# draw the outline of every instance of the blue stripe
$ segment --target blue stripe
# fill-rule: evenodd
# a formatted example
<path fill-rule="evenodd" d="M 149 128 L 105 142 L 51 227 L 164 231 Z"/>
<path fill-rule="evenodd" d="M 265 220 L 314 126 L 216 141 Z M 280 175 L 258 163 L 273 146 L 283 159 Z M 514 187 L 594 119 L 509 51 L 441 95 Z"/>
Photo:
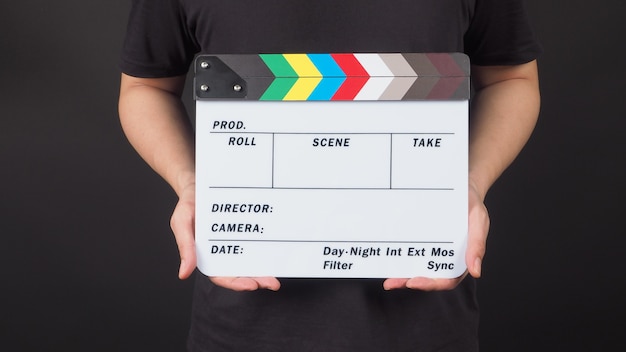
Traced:
<path fill-rule="evenodd" d="M 330 54 L 308 54 L 309 58 L 321 73 L 323 77 L 346 77 L 345 73 L 342 70 L 337 64 Z"/>
<path fill-rule="evenodd" d="M 331 77 L 327 78 L 323 78 L 306 100 L 322 100 L 324 101 L 331 100 L 335 93 L 341 86 L 345 80 L 345 78 L 339 77 Z"/>
<path fill-rule="evenodd" d="M 343 83 L 345 80 L 346 76 L 342 69 L 337 64 L 330 54 L 308 54 L 309 58 L 321 73 L 323 78 L 322 80 L 308 98 L 308 100 L 330 100 L 335 93 Z"/>

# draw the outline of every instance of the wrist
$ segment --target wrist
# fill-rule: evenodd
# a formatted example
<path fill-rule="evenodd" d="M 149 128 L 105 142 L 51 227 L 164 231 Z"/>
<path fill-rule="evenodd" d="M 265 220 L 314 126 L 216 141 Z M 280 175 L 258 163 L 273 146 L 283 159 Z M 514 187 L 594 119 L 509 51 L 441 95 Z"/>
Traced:
<path fill-rule="evenodd" d="M 175 184 L 173 186 L 175 193 L 180 197 L 185 193 L 191 190 L 195 190 L 195 171 L 187 171 L 185 172 L 181 172 L 176 178 Z"/>
<path fill-rule="evenodd" d="M 485 185 L 483 181 L 482 183 L 480 180 L 481 179 L 470 173 L 468 180 L 468 186 L 470 191 L 474 191 L 480 198 L 483 202 L 485 198 L 489 188 L 489 186 Z"/>

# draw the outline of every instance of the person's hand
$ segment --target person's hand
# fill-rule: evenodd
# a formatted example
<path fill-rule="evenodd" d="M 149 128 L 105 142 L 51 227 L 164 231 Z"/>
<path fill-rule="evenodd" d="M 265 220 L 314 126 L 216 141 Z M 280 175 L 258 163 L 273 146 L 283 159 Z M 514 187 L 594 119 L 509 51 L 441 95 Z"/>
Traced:
<path fill-rule="evenodd" d="M 170 221 L 171 228 L 174 234 L 178 248 L 180 257 L 179 278 L 186 279 L 191 276 L 196 267 L 197 263 L 195 243 L 195 184 L 191 183 L 185 187 L 179 196 L 179 200 L 175 208 Z"/>
<path fill-rule="evenodd" d="M 266 289 L 276 291 L 280 288 L 280 281 L 274 277 L 210 277 L 210 280 L 216 285 L 236 291 L 252 291 L 260 289 Z"/>
<path fill-rule="evenodd" d="M 465 260 L 468 270 L 460 277 L 452 279 L 437 279 L 422 277 L 417 277 L 409 279 L 404 278 L 391 278 L 384 281 L 383 285 L 384 289 L 389 290 L 403 288 L 417 289 L 426 291 L 447 290 L 454 289 L 465 277 L 468 273 L 473 277 L 478 279 L 481 275 L 482 260 L 486 251 L 486 243 L 490 222 L 487 210 L 483 202 L 483 198 L 476 187 L 470 181 L 469 185 L 468 204 L 468 240 Z"/>
<path fill-rule="evenodd" d="M 195 184 L 189 184 L 182 191 L 171 218 L 171 227 L 176 239 L 177 244 L 181 261 L 179 271 L 179 278 L 184 279 L 188 278 L 196 268 L 197 262 L 195 242 Z M 217 285 L 236 291 L 248 291 L 260 289 L 267 289 L 275 291 L 280 288 L 280 283 L 276 278 L 270 277 L 260 277 L 256 278 L 240 277 L 211 277 L 210 279 Z"/>

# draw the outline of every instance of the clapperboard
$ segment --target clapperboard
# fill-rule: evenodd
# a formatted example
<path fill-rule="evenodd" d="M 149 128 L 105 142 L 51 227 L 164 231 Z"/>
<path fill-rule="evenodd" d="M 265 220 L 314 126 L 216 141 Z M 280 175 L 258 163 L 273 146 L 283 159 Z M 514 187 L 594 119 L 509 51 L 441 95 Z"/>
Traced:
<path fill-rule="evenodd" d="M 463 274 L 467 232 L 468 117 L 470 88 L 469 58 L 459 53 L 351 53 L 223 55 L 201 55 L 195 63 L 197 199 L 196 236 L 199 270 L 209 276 L 251 276 L 348 278 L 427 277 L 453 278 Z"/>

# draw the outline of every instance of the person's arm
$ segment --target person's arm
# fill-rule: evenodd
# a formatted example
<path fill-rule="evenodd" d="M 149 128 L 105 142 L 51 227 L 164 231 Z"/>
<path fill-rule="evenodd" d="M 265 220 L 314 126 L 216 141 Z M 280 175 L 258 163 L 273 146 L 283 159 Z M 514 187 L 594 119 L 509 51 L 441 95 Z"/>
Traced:
<path fill-rule="evenodd" d="M 171 219 L 171 226 L 175 236 L 181 260 L 179 271 L 179 277 L 186 280 L 196 268 L 195 236 L 195 164 L 193 131 L 180 97 L 185 83 L 185 76 L 162 78 L 139 78 L 122 74 L 120 91 L 119 108 L 120 121 L 127 138 L 140 155 L 173 189 L 179 198 Z M 236 290 L 251 290 L 262 288 L 276 290 L 281 286 L 276 278 L 211 278 L 217 285 Z"/>
<path fill-rule="evenodd" d="M 481 268 L 486 249 L 486 243 L 489 227 L 489 217 L 484 202 L 488 190 L 519 153 L 532 133 L 539 114 L 540 98 L 536 60 L 525 64 L 510 66 L 472 66 L 472 78 L 476 93 L 473 99 L 471 111 L 472 116 L 470 132 L 469 151 L 469 219 L 468 244 L 465 258 L 469 274 L 476 278 L 481 277 Z M 426 290 L 445 290 L 455 288 L 465 275 L 455 279 L 432 279 L 420 277 L 409 279 L 387 279 L 384 283 L 384 289 L 408 288 Z"/>

